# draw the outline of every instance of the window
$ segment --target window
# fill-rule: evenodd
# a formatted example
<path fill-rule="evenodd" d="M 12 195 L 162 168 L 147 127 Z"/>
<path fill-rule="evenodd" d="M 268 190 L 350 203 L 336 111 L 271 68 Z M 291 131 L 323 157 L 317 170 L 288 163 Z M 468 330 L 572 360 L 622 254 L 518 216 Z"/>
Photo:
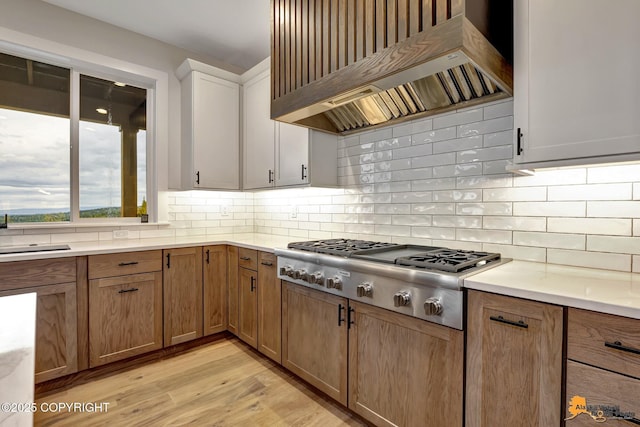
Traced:
<path fill-rule="evenodd" d="M 135 218 L 147 213 L 147 151 L 147 89 L 119 81 L 81 73 L 71 68 L 65 68 L 11 55 L 0 53 L 0 214 L 9 214 L 9 222 L 52 222 L 79 221 L 91 218 Z"/>

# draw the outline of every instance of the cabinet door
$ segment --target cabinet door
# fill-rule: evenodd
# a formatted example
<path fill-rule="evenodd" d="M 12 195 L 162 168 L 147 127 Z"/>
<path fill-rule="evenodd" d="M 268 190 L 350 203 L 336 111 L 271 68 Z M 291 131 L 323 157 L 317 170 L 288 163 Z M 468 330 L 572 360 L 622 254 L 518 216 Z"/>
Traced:
<path fill-rule="evenodd" d="M 348 334 L 346 321 L 347 299 L 310 289 L 283 281 L 282 314 L 282 360 L 285 367 L 334 399 L 346 406 L 347 402 L 347 362 Z"/>
<path fill-rule="evenodd" d="M 640 49 L 630 49 L 629 41 L 640 40 L 640 28 L 635 20 L 640 14 L 640 3 L 636 0 L 615 0 L 607 2 L 596 0 L 524 0 L 515 2 L 515 65 L 514 128 L 522 129 L 524 150 L 520 156 L 516 155 L 516 163 L 537 162 L 583 158 L 582 163 L 594 163 L 602 156 L 640 152 L 640 103 L 638 103 L 637 70 L 640 66 Z"/>
<path fill-rule="evenodd" d="M 192 154 L 193 158 L 194 188 L 228 189 L 240 189 L 239 164 L 240 160 L 239 119 L 240 112 L 239 103 L 239 85 L 235 83 L 194 71 L 193 76 L 193 149 Z"/>
<path fill-rule="evenodd" d="M 204 305 L 203 309 L 204 327 L 203 334 L 208 335 L 226 330 L 227 326 L 227 248 L 223 245 L 217 245 L 215 246 L 208 246 L 203 248 L 203 288 L 204 286 L 203 299 Z"/>
<path fill-rule="evenodd" d="M 163 250 L 164 258 L 163 283 L 164 299 L 164 347 L 169 346 L 201 337 L 203 333 L 202 266 L 202 255 L 201 248 L 180 248 L 180 249 Z"/>
<path fill-rule="evenodd" d="M 0 296 L 13 295 L 33 292 L 37 293 L 35 352 L 35 384 L 77 372 L 78 368 L 78 350 L 77 345 L 78 335 L 76 289 L 76 283 L 65 283 L 0 292 Z"/>
<path fill-rule="evenodd" d="M 270 119 L 270 85 L 269 72 L 267 71 L 248 82 L 243 87 L 243 137 L 244 145 L 243 150 L 244 164 L 243 173 L 244 177 L 243 184 L 244 189 L 268 188 L 273 186 L 275 169 L 275 122 Z"/>
<path fill-rule="evenodd" d="M 309 182 L 309 129 L 285 123 L 277 123 L 277 151 L 276 156 L 277 160 L 276 171 L 276 186 L 288 186 L 306 184 Z"/>
<path fill-rule="evenodd" d="M 355 310 L 351 315 L 352 324 L 349 330 L 349 408 L 377 426 L 413 426 L 417 427 L 462 426 L 464 338 L 464 332 L 356 302 L 350 301 L 351 309 Z"/>
<path fill-rule="evenodd" d="M 243 268 L 239 268 L 239 310 L 238 337 L 253 347 L 257 349 L 257 336 L 258 332 L 257 325 L 257 291 L 258 285 L 257 272 Z"/>
<path fill-rule="evenodd" d="M 280 364 L 281 362 L 281 283 L 276 274 L 276 257 L 273 253 L 259 252 L 258 275 L 258 346 L 258 350 Z"/>
<path fill-rule="evenodd" d="M 544 427 L 561 425 L 561 407 L 563 328 L 563 308 L 558 306 L 469 290 L 467 314 L 466 427 L 516 426 L 527 427 Z"/>
<path fill-rule="evenodd" d="M 238 334 L 239 308 L 239 280 L 238 275 L 239 271 L 238 260 L 238 247 L 234 246 L 227 246 L 228 295 L 228 331 L 237 336 Z"/>
<path fill-rule="evenodd" d="M 162 348 L 162 272 L 153 272 L 89 280 L 90 368 Z"/>

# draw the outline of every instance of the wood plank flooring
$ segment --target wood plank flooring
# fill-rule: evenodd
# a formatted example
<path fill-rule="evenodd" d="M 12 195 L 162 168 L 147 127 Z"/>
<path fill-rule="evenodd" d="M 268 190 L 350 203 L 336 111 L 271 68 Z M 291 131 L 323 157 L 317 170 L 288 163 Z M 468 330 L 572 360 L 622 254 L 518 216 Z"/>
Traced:
<path fill-rule="evenodd" d="M 127 370 L 39 398 L 36 402 L 38 406 L 56 402 L 109 402 L 107 412 L 36 412 L 34 426 L 169 426 L 184 425 L 207 426 L 367 426 L 362 420 L 356 418 L 336 403 L 323 396 L 299 379 L 260 355 L 235 338 L 229 338 L 198 347 L 174 357 Z"/>

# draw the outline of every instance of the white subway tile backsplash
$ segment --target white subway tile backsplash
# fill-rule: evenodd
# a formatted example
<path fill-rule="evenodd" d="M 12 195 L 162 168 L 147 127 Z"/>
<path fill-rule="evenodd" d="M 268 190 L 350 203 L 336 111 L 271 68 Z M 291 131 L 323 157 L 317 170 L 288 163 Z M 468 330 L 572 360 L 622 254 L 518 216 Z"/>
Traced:
<path fill-rule="evenodd" d="M 376 204 L 374 211 L 377 214 L 407 214 L 411 212 L 411 204 Z"/>
<path fill-rule="evenodd" d="M 492 230 L 474 229 L 456 229 L 456 240 L 467 241 L 482 242 L 500 244 L 512 244 L 512 233 L 509 231 Z"/>
<path fill-rule="evenodd" d="M 512 129 L 513 118 L 512 116 L 508 116 L 468 124 L 460 125 L 458 127 L 457 137 L 466 137 L 476 135 L 480 135 Z"/>
<path fill-rule="evenodd" d="M 487 201 L 545 201 L 547 197 L 547 187 L 521 187 L 519 188 L 495 188 L 482 190 L 482 200 Z"/>
<path fill-rule="evenodd" d="M 610 252 L 632 254 L 640 255 L 640 237 L 601 236 L 591 235 L 587 237 L 587 250 L 591 251 Z"/>
<path fill-rule="evenodd" d="M 412 166 L 416 168 L 422 168 L 431 166 L 448 165 L 455 165 L 456 155 L 455 153 L 444 153 L 442 154 L 436 154 L 428 156 L 416 157 L 412 157 Z M 411 148 L 417 148 L 416 146 Z"/>
<path fill-rule="evenodd" d="M 483 134 L 483 146 L 486 147 L 502 146 L 507 145 L 513 146 L 514 135 L 512 130 L 508 130 L 504 131 L 485 134 Z"/>
<path fill-rule="evenodd" d="M 511 159 L 513 156 L 512 151 L 512 147 L 508 145 L 509 146 L 498 146 L 486 148 L 481 148 L 462 151 L 457 153 L 457 163 L 463 163 L 498 160 L 505 159 Z"/>
<path fill-rule="evenodd" d="M 448 189 L 456 189 L 456 178 L 438 178 L 436 179 L 427 179 L 417 180 L 411 181 L 411 190 L 416 191 L 445 190 Z"/>
<path fill-rule="evenodd" d="M 414 214 L 439 215 L 449 215 L 454 214 L 455 210 L 455 203 L 423 203 L 421 204 L 411 204 L 411 212 Z"/>
<path fill-rule="evenodd" d="M 396 225 L 421 226 L 431 226 L 432 224 L 431 216 L 425 215 L 391 215 L 391 224 Z"/>
<path fill-rule="evenodd" d="M 442 177 L 450 177 L 467 176 L 478 175 L 482 174 L 482 163 L 468 163 L 466 164 L 460 164 L 441 166 L 437 166 L 433 168 L 433 177 L 439 178 Z"/>
<path fill-rule="evenodd" d="M 391 203 L 423 203 L 432 201 L 432 192 L 403 192 L 401 193 L 392 193 Z"/>
<path fill-rule="evenodd" d="M 480 176 L 460 177 L 456 179 L 457 188 L 496 188 L 511 187 L 513 182 L 513 177 L 510 173 L 509 175 Z"/>
<path fill-rule="evenodd" d="M 393 135 L 392 132 L 392 128 L 388 127 L 382 129 L 365 132 L 360 134 L 360 143 L 363 144 L 371 142 L 381 141 L 382 140 L 391 139 Z"/>
<path fill-rule="evenodd" d="M 632 196 L 632 186 L 629 182 L 622 184 L 597 184 L 549 186 L 548 201 L 559 200 L 631 200 Z"/>
<path fill-rule="evenodd" d="M 392 129 L 392 133 L 393 137 L 397 137 L 410 136 L 413 132 L 413 126 L 410 122 L 406 124 L 398 125 L 399 126 L 394 126 Z"/>
<path fill-rule="evenodd" d="M 456 203 L 456 215 L 486 215 L 490 216 L 497 215 L 495 216 L 512 215 L 512 203 L 488 202 L 484 202 L 480 203 Z"/>
<path fill-rule="evenodd" d="M 431 118 L 427 119 L 422 119 L 416 120 L 411 122 L 412 128 L 412 134 L 419 134 L 433 129 L 433 122 Z"/>
<path fill-rule="evenodd" d="M 628 165 L 607 166 L 601 167 L 593 167 L 589 168 L 587 173 L 588 183 L 602 183 L 629 182 L 640 181 L 640 164 L 630 164 Z"/>
<path fill-rule="evenodd" d="M 486 229 L 505 230 L 530 231 L 535 231 L 544 232 L 547 228 L 547 219 L 540 217 L 525 217 L 503 216 L 488 216 L 483 218 L 482 223 L 482 227 Z"/>
<path fill-rule="evenodd" d="M 396 171 L 392 171 L 392 181 L 409 181 L 425 179 L 433 177 L 433 168 L 413 168 L 413 169 L 401 170 Z"/>
<path fill-rule="evenodd" d="M 432 224 L 434 227 L 461 228 L 481 228 L 482 224 L 482 218 L 477 216 L 445 215 L 434 215 L 432 220 Z"/>
<path fill-rule="evenodd" d="M 489 252 L 495 252 L 500 253 L 503 258 L 510 258 L 524 261 L 541 262 L 545 262 L 546 260 L 547 249 L 543 248 L 511 245 L 505 245 L 489 243 L 483 243 L 482 250 Z"/>
<path fill-rule="evenodd" d="M 558 185 L 581 184 L 586 184 L 587 174 L 586 169 L 566 169 L 564 170 L 552 170 L 536 171 L 534 176 L 515 176 L 513 180 L 513 186 L 517 187 L 526 186 L 549 186 Z"/>
<path fill-rule="evenodd" d="M 640 236 L 640 219 L 634 219 L 633 222 L 633 235 L 636 236 Z"/>
<path fill-rule="evenodd" d="M 407 226 L 391 225 L 375 225 L 375 233 L 380 235 L 397 236 L 411 236 L 411 227 Z"/>
<path fill-rule="evenodd" d="M 437 154 L 479 148 L 483 147 L 482 139 L 481 135 L 468 137 L 432 143 L 433 154 Z"/>
<path fill-rule="evenodd" d="M 431 143 L 439 141 L 455 139 L 456 137 L 456 127 L 450 127 L 434 130 L 412 135 L 412 144 L 415 145 Z"/>
<path fill-rule="evenodd" d="M 412 146 L 404 148 L 394 149 L 392 158 L 396 159 L 409 158 L 414 158 L 420 156 L 430 156 L 426 158 L 432 157 L 431 155 L 433 152 L 433 148 L 432 144 L 424 144 L 422 145 Z M 413 166 L 416 167 L 424 167 L 425 165 L 420 166 L 414 163 Z"/>
<path fill-rule="evenodd" d="M 483 119 L 483 108 L 477 108 L 475 109 L 467 110 L 460 112 L 441 115 L 433 118 L 433 129 L 437 129 L 450 127 L 458 125 L 482 121 Z"/>
<path fill-rule="evenodd" d="M 488 120 L 500 117 L 511 116 L 513 115 L 513 99 L 508 101 L 499 103 L 491 105 L 484 107 L 484 112 L 483 119 Z"/>
<path fill-rule="evenodd" d="M 632 262 L 632 272 L 636 273 L 640 273 L 640 255 L 633 255 Z"/>
<path fill-rule="evenodd" d="M 547 249 L 547 262 L 551 263 L 582 267 L 622 271 L 630 271 L 631 265 L 631 255 L 622 254 L 603 253 L 584 251 L 553 249 Z"/>
<path fill-rule="evenodd" d="M 435 191 L 432 193 L 433 201 L 436 202 L 465 202 L 482 201 L 482 194 L 481 190 L 443 190 L 441 191 Z"/>
<path fill-rule="evenodd" d="M 550 233 L 514 231 L 513 234 L 513 243 L 514 245 L 566 249 L 585 250 L 585 236 L 580 234 Z"/>
<path fill-rule="evenodd" d="M 434 239 L 455 240 L 455 229 L 451 228 L 427 227 L 411 227 L 411 237 L 422 238 Z M 443 246 L 451 246 L 450 244 Z"/>
<path fill-rule="evenodd" d="M 631 219 L 616 219 L 610 218 L 606 219 L 600 218 L 562 218 L 548 217 L 547 222 L 548 226 L 547 231 L 554 233 L 560 232 L 569 233 L 595 234 L 602 235 L 612 235 L 631 236 Z"/>
<path fill-rule="evenodd" d="M 483 162 L 483 174 L 486 175 L 504 174 L 504 173 L 508 172 L 507 169 L 511 164 L 511 160 L 498 160 L 494 161 Z"/>
<path fill-rule="evenodd" d="M 586 212 L 586 202 L 513 202 L 513 214 L 517 216 L 540 216 L 579 217 L 584 217 Z"/>
<path fill-rule="evenodd" d="M 590 217 L 619 218 L 640 218 L 640 201 L 587 201 L 587 216 Z"/>

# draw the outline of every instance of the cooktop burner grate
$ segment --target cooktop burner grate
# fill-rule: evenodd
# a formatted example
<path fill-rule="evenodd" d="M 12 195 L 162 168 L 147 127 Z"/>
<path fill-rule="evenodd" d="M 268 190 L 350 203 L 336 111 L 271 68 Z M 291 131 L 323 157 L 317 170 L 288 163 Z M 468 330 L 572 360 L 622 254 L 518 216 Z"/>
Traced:
<path fill-rule="evenodd" d="M 500 254 L 496 253 L 491 253 L 470 251 L 446 249 L 439 249 L 419 254 L 396 258 L 395 264 L 402 266 L 410 266 L 425 269 L 430 269 L 451 272 L 459 272 L 467 269 L 486 264 L 486 263 L 500 259 Z"/>
<path fill-rule="evenodd" d="M 288 243 L 288 248 L 314 252 L 348 257 L 357 252 L 364 250 L 388 248 L 396 246 L 398 245 L 394 243 L 380 242 L 362 240 L 348 239 L 330 239 L 324 240 Z"/>

